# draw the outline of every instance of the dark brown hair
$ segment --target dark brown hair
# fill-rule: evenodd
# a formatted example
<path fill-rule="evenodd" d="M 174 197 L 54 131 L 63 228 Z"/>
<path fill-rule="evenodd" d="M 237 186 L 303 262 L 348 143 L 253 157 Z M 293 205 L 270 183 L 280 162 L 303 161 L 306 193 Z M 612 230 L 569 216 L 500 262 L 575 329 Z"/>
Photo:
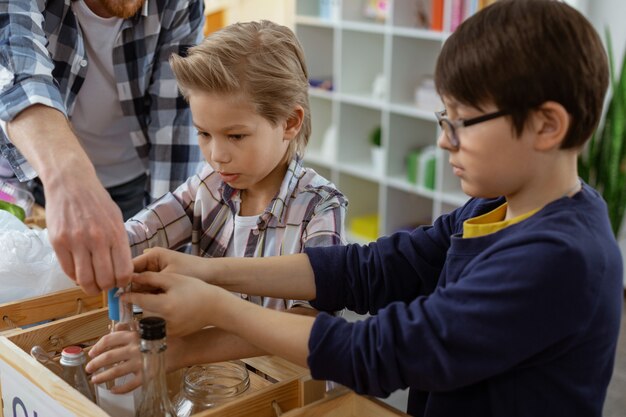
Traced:
<path fill-rule="evenodd" d="M 553 0 L 500 0 L 468 19 L 458 27 L 445 43 L 436 65 L 435 80 L 438 93 L 480 110 L 482 104 L 493 103 L 500 109 L 508 111 L 518 136 L 522 133 L 529 111 L 547 101 L 556 101 L 570 113 L 571 124 L 561 146 L 562 149 L 581 147 L 590 138 L 600 119 L 609 76 L 606 53 L 598 34 L 584 16 L 567 4 Z"/>

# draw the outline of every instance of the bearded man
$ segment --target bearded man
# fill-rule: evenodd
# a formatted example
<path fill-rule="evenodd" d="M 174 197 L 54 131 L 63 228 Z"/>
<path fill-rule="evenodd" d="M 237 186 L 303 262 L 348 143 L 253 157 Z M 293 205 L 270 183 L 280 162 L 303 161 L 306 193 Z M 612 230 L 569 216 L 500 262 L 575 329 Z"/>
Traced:
<path fill-rule="evenodd" d="M 180 54 L 202 38 L 203 0 L 0 0 L 0 152 L 22 182 L 38 176 L 45 192 L 46 216 L 50 239 L 65 272 L 89 294 L 127 284 L 132 272 L 131 257 L 123 221 L 141 209 L 148 202 L 173 189 L 198 170 L 201 157 L 194 134 L 189 107 L 179 94 L 167 59 L 173 53 Z"/>

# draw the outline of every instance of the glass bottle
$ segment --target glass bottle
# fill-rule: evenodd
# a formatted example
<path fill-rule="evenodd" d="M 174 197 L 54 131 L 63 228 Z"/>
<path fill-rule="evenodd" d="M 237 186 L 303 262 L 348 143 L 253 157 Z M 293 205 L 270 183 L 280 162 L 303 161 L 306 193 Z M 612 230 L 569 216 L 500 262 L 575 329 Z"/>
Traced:
<path fill-rule="evenodd" d="M 62 350 L 62 353 L 60 363 L 63 368 L 62 378 L 69 384 L 87 397 L 90 401 L 95 402 L 94 395 L 91 390 L 84 367 L 86 360 L 85 355 L 81 347 L 77 346 L 68 346 Z"/>
<path fill-rule="evenodd" d="M 63 367 L 58 363 L 53 360 L 53 356 L 47 352 L 39 345 L 34 345 L 30 351 L 30 355 L 43 365 L 53 372 L 58 376 L 62 378 L 63 376 Z"/>
<path fill-rule="evenodd" d="M 143 390 L 142 399 L 135 415 L 137 417 L 176 417 L 176 414 L 168 395 L 165 373 L 164 357 L 166 348 L 166 343 L 165 338 L 166 334 L 165 325 L 165 320 L 157 317 L 147 317 L 140 320 L 139 325 L 139 329 L 141 338 L 140 345 L 140 350 L 142 354 L 143 364 Z"/>
<path fill-rule="evenodd" d="M 246 391 L 249 386 L 249 374 L 244 364 L 240 361 L 225 362 L 205 365 L 196 365 L 189 368 L 184 372 L 182 389 L 174 399 L 174 407 L 178 417 L 188 417 L 201 411 L 212 408 L 229 401 Z"/>

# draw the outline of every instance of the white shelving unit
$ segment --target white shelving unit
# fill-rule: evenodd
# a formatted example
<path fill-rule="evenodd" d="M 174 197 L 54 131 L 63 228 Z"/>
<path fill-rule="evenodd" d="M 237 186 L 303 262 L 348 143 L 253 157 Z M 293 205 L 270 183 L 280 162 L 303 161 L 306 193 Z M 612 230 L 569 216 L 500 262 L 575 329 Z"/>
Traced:
<path fill-rule="evenodd" d="M 433 111 L 439 109 L 421 109 L 414 104 L 415 89 L 424 77 L 433 75 L 437 57 L 447 35 L 443 33 L 417 28 L 417 2 L 413 0 L 390 0 L 388 14 L 383 22 L 368 19 L 362 12 L 365 2 L 361 0 L 296 0 L 294 25 L 296 33 L 304 48 L 311 78 L 332 78 L 333 90 L 329 91 L 314 88 L 310 90 L 313 131 L 305 156 L 305 164 L 332 180 L 349 199 L 348 228 L 355 217 L 378 214 L 378 237 L 398 230 L 426 223 L 464 203 L 468 197 L 461 191 L 460 184 L 449 167 L 446 152 L 437 149 L 435 185 L 432 190 L 407 181 L 407 155 L 414 149 L 436 144 L 439 131 Z M 373 167 L 369 139 L 370 134 L 377 126 L 381 126 L 381 141 L 385 156 L 382 168 L 378 173 Z M 375 97 L 372 92 L 375 80 L 383 75 L 383 95 Z M 325 140 L 326 133 L 332 125 L 336 133 L 336 141 Z M 324 14 L 324 3 L 335 10 Z M 444 25 L 449 11 L 447 6 L 444 10 Z M 354 235 L 352 240 L 363 241 Z"/>

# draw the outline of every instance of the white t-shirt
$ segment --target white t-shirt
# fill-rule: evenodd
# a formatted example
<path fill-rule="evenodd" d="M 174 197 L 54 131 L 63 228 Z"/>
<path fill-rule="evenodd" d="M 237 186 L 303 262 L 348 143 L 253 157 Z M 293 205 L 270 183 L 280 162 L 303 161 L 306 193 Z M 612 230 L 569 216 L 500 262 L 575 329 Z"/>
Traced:
<path fill-rule="evenodd" d="M 76 98 L 70 117 L 74 130 L 95 167 L 98 177 L 106 188 L 122 184 L 138 177 L 146 172 L 145 168 L 137 154 L 130 136 L 130 123 L 123 114 L 118 95 L 112 55 L 115 41 L 120 34 L 120 28 L 123 22 L 122 17 L 103 18 L 97 15 L 85 4 L 84 0 L 70 2 L 72 9 L 80 25 L 85 45 L 86 54 L 89 62 L 85 80 Z"/>
<path fill-rule="evenodd" d="M 227 249 L 225 256 L 228 257 L 245 257 L 246 246 L 250 235 L 256 227 L 260 214 L 253 216 L 245 216 L 235 215 L 234 224 L 233 237 Z M 267 244 L 271 244 L 269 241 Z"/>

